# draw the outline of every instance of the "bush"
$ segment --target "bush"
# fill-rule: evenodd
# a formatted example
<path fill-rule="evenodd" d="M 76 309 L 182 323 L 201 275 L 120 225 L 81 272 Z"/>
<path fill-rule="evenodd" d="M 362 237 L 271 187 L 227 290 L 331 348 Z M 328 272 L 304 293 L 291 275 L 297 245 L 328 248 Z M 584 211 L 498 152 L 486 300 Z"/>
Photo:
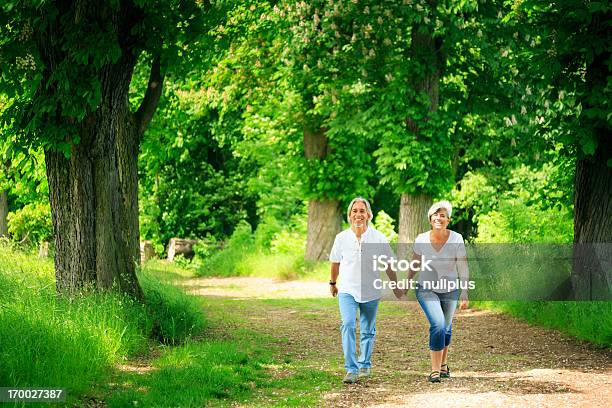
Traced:
<path fill-rule="evenodd" d="M 523 201 L 515 199 L 500 201 L 499 209 L 478 217 L 478 227 L 479 231 L 476 242 L 495 243 L 571 243 L 573 239 L 573 217 L 571 211 L 564 207 L 544 209 L 537 205 L 528 206 Z"/>
<path fill-rule="evenodd" d="M 478 235 L 474 241 L 492 243 L 571 243 L 573 239 L 573 214 L 571 194 L 572 190 L 573 161 L 558 156 L 553 162 L 544 164 L 538 168 L 521 165 L 501 174 L 496 175 L 494 171 L 479 173 L 468 172 L 461 181 L 458 189 L 453 190 L 452 195 L 455 206 L 455 221 L 465 221 L 477 224 Z"/>
<path fill-rule="evenodd" d="M 279 225 L 276 221 L 269 219 L 258 226 L 258 230 L 253 234 L 247 222 L 240 223 L 223 249 L 210 255 L 205 259 L 198 258 L 197 262 L 201 263 L 197 270 L 196 274 L 200 276 L 257 276 L 278 278 L 286 280 L 295 279 L 315 274 L 319 277 L 325 274 L 322 270 L 321 263 L 303 261 L 306 242 L 306 215 L 300 215 L 292 218 L 289 224 L 280 229 Z"/>
<path fill-rule="evenodd" d="M 374 221 L 374 228 L 384 234 L 390 242 L 396 242 L 398 234 L 395 231 L 394 221 L 392 217 L 383 211 L 381 209 L 378 213 Z"/>
<path fill-rule="evenodd" d="M 24 241 L 31 245 L 37 245 L 43 241 L 50 241 L 52 237 L 53 231 L 51 216 L 51 212 L 49 203 L 30 203 L 20 209 L 8 214 L 8 227 L 9 233 L 15 241 Z"/>
<path fill-rule="evenodd" d="M 254 237 L 255 244 L 258 248 L 265 249 L 269 249 L 276 236 L 283 230 L 283 226 L 281 224 L 277 219 L 270 216 L 266 216 L 261 223 L 259 223 L 255 232 Z"/>
<path fill-rule="evenodd" d="M 241 221 L 236 228 L 223 250 L 212 253 L 207 259 L 197 259 L 200 265 L 196 273 L 198 276 L 236 276 L 249 275 L 248 266 L 242 262 L 245 258 L 253 253 L 256 249 L 254 237 L 252 233 L 251 226 L 245 221 Z"/>

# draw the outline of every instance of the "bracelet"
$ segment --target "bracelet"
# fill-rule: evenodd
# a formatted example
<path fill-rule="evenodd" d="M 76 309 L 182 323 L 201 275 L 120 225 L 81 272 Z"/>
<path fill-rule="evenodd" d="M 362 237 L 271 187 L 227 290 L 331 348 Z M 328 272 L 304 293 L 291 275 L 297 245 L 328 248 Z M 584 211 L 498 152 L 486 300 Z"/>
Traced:
<path fill-rule="evenodd" d="M 333 286 L 337 285 L 336 284 L 336 281 L 329 281 L 329 284 Z"/>

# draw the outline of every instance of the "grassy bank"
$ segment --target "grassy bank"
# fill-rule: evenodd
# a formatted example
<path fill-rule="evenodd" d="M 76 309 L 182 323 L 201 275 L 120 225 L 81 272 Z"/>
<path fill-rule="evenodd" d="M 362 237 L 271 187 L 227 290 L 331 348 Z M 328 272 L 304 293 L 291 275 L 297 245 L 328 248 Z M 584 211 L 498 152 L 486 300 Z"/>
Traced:
<path fill-rule="evenodd" d="M 518 301 L 483 301 L 474 303 L 476 307 L 500 311 L 510 314 L 530 323 L 545 327 L 554 329 L 583 340 L 606 347 L 612 347 L 612 302 L 600 301 L 540 301 L 536 302 Z"/>
<path fill-rule="evenodd" d="M 4 386 L 25 387 L 52 387 L 65 388 L 70 401 L 93 392 L 98 384 L 104 383 L 116 366 L 131 357 L 146 354 L 151 344 L 178 344 L 204 329 L 205 323 L 199 303 L 177 288 L 161 283 L 144 270 L 139 277 L 145 294 L 146 304 L 141 304 L 121 295 L 110 293 L 96 293 L 67 298 L 57 296 L 55 290 L 53 264 L 48 258 L 44 260 L 1 246 L 0 251 L 0 348 L 0 384 Z"/>

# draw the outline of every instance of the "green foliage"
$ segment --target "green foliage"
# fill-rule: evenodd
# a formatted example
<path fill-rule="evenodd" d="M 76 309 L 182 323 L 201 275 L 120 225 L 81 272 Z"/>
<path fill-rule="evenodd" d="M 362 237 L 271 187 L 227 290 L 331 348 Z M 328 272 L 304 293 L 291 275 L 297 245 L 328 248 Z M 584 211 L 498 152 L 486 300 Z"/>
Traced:
<path fill-rule="evenodd" d="M 13 212 L 9 213 L 8 218 L 8 225 L 9 233 L 15 241 L 26 242 L 32 245 L 37 245 L 43 241 L 49 241 L 52 239 L 53 229 L 51 218 L 51 211 L 48 203 L 36 203 L 27 204 L 23 207 Z"/>
<path fill-rule="evenodd" d="M 573 229 L 572 214 L 568 208 L 550 208 L 546 209 L 536 205 L 528 206 L 525 202 L 518 199 L 507 199 L 500 202 L 497 210 L 491 211 L 478 217 L 478 233 L 477 242 L 490 243 L 571 243 L 573 239 Z"/>
<path fill-rule="evenodd" d="M 504 22 L 514 31 L 514 35 L 508 38 L 508 48 L 516 53 L 514 60 L 518 64 L 519 87 L 525 96 L 525 102 L 529 103 L 532 123 L 537 123 L 536 130 L 539 136 L 557 141 L 573 151 L 580 158 L 593 155 L 610 130 L 610 122 L 612 79 L 608 74 L 612 48 L 612 35 L 610 31 L 610 17 L 612 6 L 605 2 L 577 2 L 569 0 L 557 0 L 543 6 L 537 1 L 526 0 L 514 2 L 511 12 L 504 17 Z"/>
<path fill-rule="evenodd" d="M 467 172 L 452 192 L 453 202 L 457 207 L 465 209 L 471 209 L 474 214 L 486 214 L 496 205 L 498 191 L 495 187 L 491 185 L 486 175 L 481 173 Z M 455 213 L 452 218 L 458 218 Z"/>
<path fill-rule="evenodd" d="M 398 234 L 395 230 L 394 222 L 393 218 L 383 211 L 381 210 L 376 216 L 374 220 L 374 228 L 384 234 L 390 242 L 396 242 Z"/>
<path fill-rule="evenodd" d="M 302 199 L 330 197 L 346 199 L 357 193 L 370 196 L 372 192 L 368 176 L 374 172 L 371 156 L 368 152 L 369 137 L 366 130 L 367 117 L 359 113 L 365 99 L 363 84 L 355 74 L 361 66 L 350 37 L 361 36 L 351 25 L 359 18 L 360 29 L 365 29 L 366 20 L 374 17 L 362 15 L 363 5 L 348 3 L 330 4 L 326 2 L 304 3 L 288 2 L 263 15 L 261 20 L 265 21 L 265 34 L 255 28 L 255 35 L 242 38 L 237 44 L 235 56 L 241 56 L 244 67 L 250 61 L 254 67 L 251 77 L 262 79 L 245 100 L 247 132 L 258 137 L 260 147 L 265 147 L 268 140 L 281 145 L 271 153 L 282 151 L 290 160 L 281 159 L 264 167 L 265 179 L 269 193 L 263 193 L 260 208 L 268 209 L 275 200 L 270 200 L 271 192 L 278 192 L 285 197 L 282 201 L 292 212 L 283 216 L 292 216 Z M 304 132 L 321 133 L 326 142 L 321 154 L 307 159 L 303 143 Z M 271 39 L 265 53 L 261 53 L 262 38 Z M 253 125 L 262 125 L 260 134 Z M 304 20 L 311 20 L 315 24 L 303 24 Z M 374 60 L 370 58 L 367 65 L 374 66 Z M 249 51 L 245 50 L 245 44 L 251 44 Z M 383 11 L 376 6 L 377 16 Z"/>
<path fill-rule="evenodd" d="M 234 276 L 249 275 L 248 266 L 243 262 L 247 255 L 255 251 L 255 243 L 251 227 L 247 222 L 243 221 L 238 224 L 222 251 L 211 254 L 208 258 L 200 260 L 202 265 L 198 271 L 199 276 Z"/>
<path fill-rule="evenodd" d="M 264 101 L 253 101 L 243 114 L 243 122 L 241 132 L 244 138 L 236 144 L 236 155 L 256 164 L 257 168 L 256 172 L 247 182 L 248 189 L 257 197 L 257 213 L 262 217 L 266 216 L 277 219 L 288 219 L 301 210 L 305 187 L 299 166 L 300 158 L 295 156 L 302 153 L 297 151 L 296 145 L 300 145 L 298 130 L 291 115 L 293 97 L 287 92 L 280 101 L 277 97 L 269 97 Z"/>
<path fill-rule="evenodd" d="M 561 156 L 557 156 L 554 161 L 542 164 L 539 168 L 521 164 L 514 168 L 503 168 L 496 170 L 483 168 L 480 172 L 468 172 L 451 194 L 456 208 L 454 218 L 476 224 L 478 233 L 475 241 L 490 243 L 524 243 L 533 242 L 568 243 L 573 241 L 573 232 L 572 195 L 567 192 L 572 191 L 573 175 L 573 160 L 569 160 Z"/>
<path fill-rule="evenodd" d="M 271 244 L 270 251 L 273 254 L 302 254 L 306 246 L 306 234 L 302 231 L 296 231 L 290 227 L 277 233 Z"/>
<path fill-rule="evenodd" d="M 267 249 L 269 250 L 272 243 L 276 236 L 282 231 L 283 227 L 280 221 L 273 217 L 268 214 L 258 225 L 256 230 L 254 234 L 255 245 L 260 248 Z"/>
<path fill-rule="evenodd" d="M 185 48 L 204 28 L 201 3 L 194 1 L 176 2 L 161 0 L 160 1 L 131 3 L 105 2 L 95 10 L 81 7 L 80 3 L 33 2 L 5 3 L 0 7 L 0 22 L 3 46 L 0 52 L 0 70 L 3 74 L 0 83 L 0 94 L 7 95 L 9 101 L 0 116 L 0 123 L 15 137 L 16 147 L 42 146 L 46 148 L 55 148 L 69 155 L 71 144 L 80 142 L 77 125 L 97 109 L 105 96 L 102 87 L 103 72 L 115 64 L 131 69 L 126 62 L 144 51 L 160 58 L 165 68 L 173 65 Z M 100 20 L 99 15 L 109 16 Z M 132 72 L 126 72 L 128 80 Z"/>
<path fill-rule="evenodd" d="M 201 94 L 185 91 L 176 86 L 165 91 L 167 99 L 160 108 L 161 120 L 154 122 L 143 140 L 140 158 L 140 213 L 141 231 L 142 237 L 164 245 L 173 237 L 185 237 L 199 238 L 210 236 L 221 239 L 229 235 L 239 221 L 250 215 L 254 216 L 254 193 L 250 192 L 247 183 L 250 178 L 251 166 L 233 154 L 232 144 L 222 144 L 214 133 L 210 121 L 216 119 L 217 112 L 201 108 Z"/>
<path fill-rule="evenodd" d="M 39 202 L 48 201 L 49 190 L 46 175 L 46 171 L 43 152 L 40 150 L 30 150 L 24 153 L 15 151 L 14 146 L 15 140 L 8 138 L 5 140 L 0 140 L 0 189 L 4 189 L 9 191 L 10 199 L 10 203 L 15 209 L 32 202 L 37 201 Z"/>
<path fill-rule="evenodd" d="M 270 245 L 270 252 L 273 254 L 290 254 L 296 256 L 302 255 L 306 247 L 307 225 L 307 214 L 302 213 L 295 216 L 275 235 Z"/>
<path fill-rule="evenodd" d="M 325 275 L 328 265 L 324 263 L 313 263 L 304 261 L 304 252 L 306 241 L 306 215 L 297 215 L 288 223 L 281 227 L 278 221 L 269 218 L 258 226 L 257 230 L 253 233 L 249 224 L 244 222 L 239 225 L 221 250 L 213 252 L 208 252 L 206 258 L 197 256 L 195 260 L 198 276 L 250 276 L 271 277 L 288 280 L 314 276 L 319 277 Z"/>
<path fill-rule="evenodd" d="M 471 146 L 463 142 L 463 133 L 459 125 L 467 114 L 479 113 L 491 109 L 491 104 L 473 102 L 491 97 L 491 87 L 482 85 L 490 80 L 491 74 L 487 60 L 492 40 L 486 36 L 485 23 L 494 25 L 496 20 L 491 18 L 492 9 L 499 6 L 468 1 L 451 3 L 422 2 L 406 11 L 402 19 L 391 25 L 399 33 L 382 41 L 393 45 L 385 54 L 385 63 L 380 69 L 382 78 L 375 89 L 375 102 L 372 109 L 370 130 L 380 142 L 380 148 L 375 152 L 377 168 L 382 182 L 391 185 L 395 193 L 425 193 L 433 196 L 444 195 L 453 187 L 453 174 L 456 170 L 456 161 L 462 149 Z"/>

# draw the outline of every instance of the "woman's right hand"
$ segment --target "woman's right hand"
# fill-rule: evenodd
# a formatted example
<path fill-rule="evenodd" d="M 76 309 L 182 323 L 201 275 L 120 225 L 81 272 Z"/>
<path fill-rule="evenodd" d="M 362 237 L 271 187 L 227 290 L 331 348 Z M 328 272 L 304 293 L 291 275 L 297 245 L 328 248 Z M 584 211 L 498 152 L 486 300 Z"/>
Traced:
<path fill-rule="evenodd" d="M 335 297 L 336 297 L 337 293 L 338 293 L 338 289 L 337 289 L 336 285 L 330 285 L 330 291 L 332 296 Z"/>
<path fill-rule="evenodd" d="M 460 297 L 460 309 L 463 310 L 468 308 L 469 304 L 468 296 L 466 291 L 462 291 Z"/>

